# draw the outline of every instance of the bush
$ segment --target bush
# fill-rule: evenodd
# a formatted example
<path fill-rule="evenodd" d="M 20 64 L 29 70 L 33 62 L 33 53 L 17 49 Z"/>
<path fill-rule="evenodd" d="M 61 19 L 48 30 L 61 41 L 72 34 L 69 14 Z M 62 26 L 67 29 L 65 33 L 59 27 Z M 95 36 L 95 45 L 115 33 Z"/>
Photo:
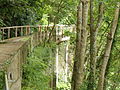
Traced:
<path fill-rule="evenodd" d="M 46 72 L 49 67 L 49 61 L 51 60 L 50 55 L 52 51 L 49 47 L 45 47 L 41 46 L 39 47 L 37 47 L 32 54 L 32 55 L 27 58 L 27 63 L 24 65 L 23 66 L 24 70 L 23 68 L 23 77 L 22 86 L 22 90 L 52 90 L 49 88 L 50 74 L 49 76 L 47 72 L 46 74 Z"/>

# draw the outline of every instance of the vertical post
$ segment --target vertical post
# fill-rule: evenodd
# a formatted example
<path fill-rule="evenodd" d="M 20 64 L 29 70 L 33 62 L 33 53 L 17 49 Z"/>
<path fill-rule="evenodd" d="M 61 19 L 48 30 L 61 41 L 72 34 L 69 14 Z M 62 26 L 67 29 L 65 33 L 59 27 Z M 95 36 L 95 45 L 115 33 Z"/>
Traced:
<path fill-rule="evenodd" d="M 21 37 L 23 34 L 23 27 L 21 27 Z"/>
<path fill-rule="evenodd" d="M 42 43 L 44 40 L 44 31 L 42 31 Z"/>
<path fill-rule="evenodd" d="M 32 33 L 30 31 L 30 26 L 28 26 L 27 30 L 28 28 L 28 33 L 26 34 L 28 34 Z"/>
<path fill-rule="evenodd" d="M 39 26 L 39 39 L 41 44 L 41 40 L 42 36 L 41 38 L 42 35 L 41 30 L 41 26 Z"/>
<path fill-rule="evenodd" d="M 63 28 L 63 27 L 61 26 L 62 38 L 64 37 L 63 33 L 64 35 L 63 31 L 64 33 Z"/>
<path fill-rule="evenodd" d="M 10 28 L 8 28 L 8 38 L 10 38 Z"/>
<path fill-rule="evenodd" d="M 46 41 L 48 37 L 47 34 L 47 25 L 45 28 L 45 39 Z"/>
<path fill-rule="evenodd" d="M 58 26 L 56 26 L 55 31 L 55 37 L 57 41 L 58 39 L 59 34 L 57 33 L 59 33 L 58 30 Z"/>
<path fill-rule="evenodd" d="M 4 40 L 4 29 L 2 29 L 2 40 Z"/>
<path fill-rule="evenodd" d="M 38 29 L 37 34 L 36 32 L 37 36 L 37 45 L 39 45 L 39 27 L 37 27 Z"/>
<path fill-rule="evenodd" d="M 0 42 L 2 39 L 2 29 L 0 27 Z"/>
<path fill-rule="evenodd" d="M 38 27 L 38 32 L 40 32 L 40 24 Z"/>
<path fill-rule="evenodd" d="M 6 85 L 5 90 L 9 90 L 8 80 L 6 71 L 5 74 L 5 87 Z"/>
<path fill-rule="evenodd" d="M 28 32 L 27 31 L 27 25 L 26 28 L 26 36 Z"/>
<path fill-rule="evenodd" d="M 15 37 L 17 37 L 17 26 L 15 32 Z"/>
<path fill-rule="evenodd" d="M 59 56 L 58 51 L 58 44 L 56 47 L 56 87 L 58 84 L 58 76 L 59 74 L 58 69 L 58 64 L 59 58 L 58 54 Z"/>
<path fill-rule="evenodd" d="M 55 26 L 53 34 L 53 40 L 56 41 L 56 26 Z"/>
<path fill-rule="evenodd" d="M 68 74 L 67 75 L 68 71 L 68 45 L 69 47 L 68 42 L 66 42 L 65 47 L 65 82 L 67 82 L 67 78 Z"/>
<path fill-rule="evenodd" d="M 47 26 L 46 30 L 47 28 L 47 41 L 49 38 L 49 26 Z"/>

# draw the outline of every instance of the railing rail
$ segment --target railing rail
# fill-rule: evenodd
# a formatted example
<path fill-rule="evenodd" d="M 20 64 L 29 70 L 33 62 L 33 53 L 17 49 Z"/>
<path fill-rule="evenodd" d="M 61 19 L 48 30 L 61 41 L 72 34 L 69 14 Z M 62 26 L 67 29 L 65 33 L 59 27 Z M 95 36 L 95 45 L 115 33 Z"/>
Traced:
<path fill-rule="evenodd" d="M 32 34 L 34 31 L 38 31 L 47 33 L 51 32 L 49 31 L 52 30 L 54 25 L 37 25 L 33 26 L 31 25 L 28 25 L 24 26 L 18 26 L 6 27 L 2 27 L 0 28 L 0 32 L 1 38 L 0 36 L 1 40 L 3 40 L 8 39 L 14 37 L 23 36 Z M 62 38 L 64 34 L 64 30 L 68 29 L 70 32 L 74 32 L 75 30 L 75 25 L 55 25 L 55 28 L 54 26 L 56 34 L 58 35 L 62 35 Z"/>

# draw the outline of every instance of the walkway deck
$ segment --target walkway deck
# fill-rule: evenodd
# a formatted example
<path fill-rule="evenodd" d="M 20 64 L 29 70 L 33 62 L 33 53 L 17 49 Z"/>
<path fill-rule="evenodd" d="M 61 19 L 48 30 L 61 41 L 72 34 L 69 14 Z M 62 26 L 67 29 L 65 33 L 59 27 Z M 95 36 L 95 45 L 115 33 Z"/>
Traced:
<path fill-rule="evenodd" d="M 13 38 L 6 40 L 1 44 L 0 45 L 0 68 L 3 68 L 1 66 L 9 60 L 15 55 L 15 52 L 16 54 L 21 47 L 22 47 L 26 40 L 24 39 L 27 37 L 15 37 L 17 38 Z"/>

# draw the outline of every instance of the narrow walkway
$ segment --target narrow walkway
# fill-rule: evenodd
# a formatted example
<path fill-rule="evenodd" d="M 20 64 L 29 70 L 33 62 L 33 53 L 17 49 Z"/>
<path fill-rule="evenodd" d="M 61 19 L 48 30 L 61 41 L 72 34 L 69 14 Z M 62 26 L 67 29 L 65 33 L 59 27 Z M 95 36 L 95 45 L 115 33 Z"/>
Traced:
<path fill-rule="evenodd" d="M 22 47 L 26 40 L 25 41 L 25 37 L 15 37 L 17 38 L 13 38 L 3 41 L 2 45 L 1 43 L 0 46 L 0 70 L 2 67 L 1 68 L 2 65 L 3 64 L 12 58 L 12 56 L 14 56 L 17 51 L 18 53 L 18 50 Z"/>

